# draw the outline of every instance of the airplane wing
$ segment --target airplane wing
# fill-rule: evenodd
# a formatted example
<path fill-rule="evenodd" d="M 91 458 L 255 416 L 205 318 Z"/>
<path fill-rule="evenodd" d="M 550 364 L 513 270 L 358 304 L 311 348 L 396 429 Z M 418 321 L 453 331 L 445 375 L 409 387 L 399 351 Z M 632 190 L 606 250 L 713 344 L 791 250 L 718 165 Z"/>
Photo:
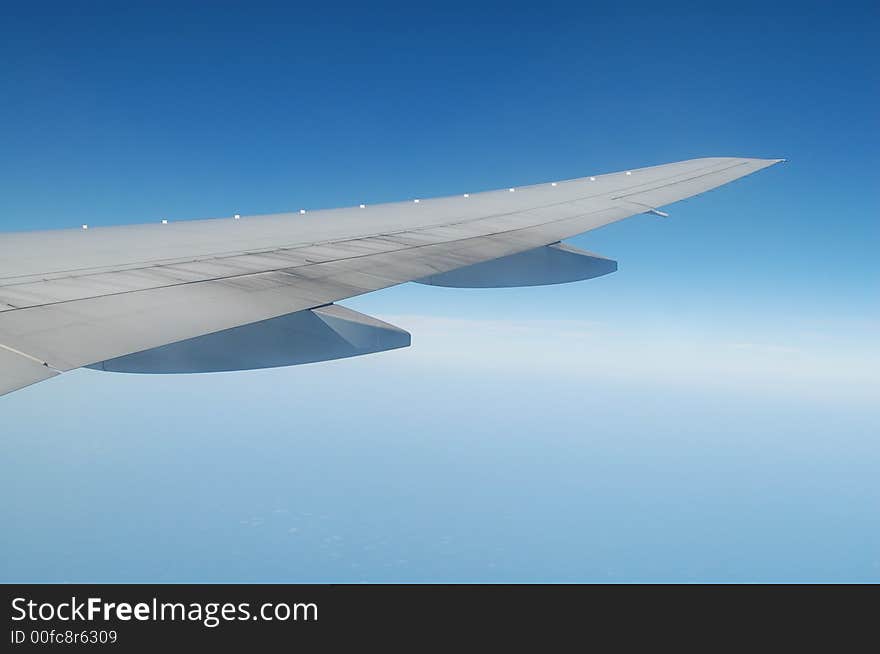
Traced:
<path fill-rule="evenodd" d="M 659 211 L 659 207 L 709 190 L 782 161 L 745 158 L 705 158 L 577 179 L 456 196 L 338 209 L 127 226 L 0 234 L 0 395 L 79 367 L 132 372 L 195 372 L 285 365 L 348 356 L 409 345 L 408 333 L 332 303 L 407 281 L 449 286 L 504 286 L 553 283 L 593 277 L 617 269 L 613 261 L 560 244 L 561 240 L 636 214 Z"/>

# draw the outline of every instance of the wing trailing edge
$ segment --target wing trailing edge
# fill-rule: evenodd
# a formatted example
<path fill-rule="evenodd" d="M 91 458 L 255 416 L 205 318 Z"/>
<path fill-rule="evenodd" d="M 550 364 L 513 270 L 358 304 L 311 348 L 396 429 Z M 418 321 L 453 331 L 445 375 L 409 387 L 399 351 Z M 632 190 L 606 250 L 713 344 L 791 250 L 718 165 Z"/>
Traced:
<path fill-rule="evenodd" d="M 43 362 L 29 355 L 4 345 L 0 344 L 0 395 L 7 393 L 56 376 L 60 373 Z"/>

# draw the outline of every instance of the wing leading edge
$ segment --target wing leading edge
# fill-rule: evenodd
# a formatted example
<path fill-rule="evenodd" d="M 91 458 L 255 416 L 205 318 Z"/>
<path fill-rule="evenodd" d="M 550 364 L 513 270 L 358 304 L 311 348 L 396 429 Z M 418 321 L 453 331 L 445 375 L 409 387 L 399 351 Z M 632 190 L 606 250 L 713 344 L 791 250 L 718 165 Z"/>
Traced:
<path fill-rule="evenodd" d="M 69 370 L 318 307 L 392 285 L 415 280 L 444 280 L 443 274 L 535 250 L 632 215 L 658 211 L 658 207 L 701 193 L 782 161 L 765 159 L 717 158 L 688 161 L 552 183 L 450 197 L 326 211 L 93 229 L 3 235 L 0 239 L 0 395 Z"/>

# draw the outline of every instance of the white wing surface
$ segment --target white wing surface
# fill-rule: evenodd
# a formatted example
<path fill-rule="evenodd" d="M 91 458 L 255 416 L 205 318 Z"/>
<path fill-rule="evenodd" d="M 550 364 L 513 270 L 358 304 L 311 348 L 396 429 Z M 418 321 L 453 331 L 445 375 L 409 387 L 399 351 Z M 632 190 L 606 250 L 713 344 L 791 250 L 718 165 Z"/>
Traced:
<path fill-rule="evenodd" d="M 555 244 L 567 238 L 701 193 L 781 161 L 743 158 L 707 158 L 551 183 L 456 196 L 338 209 L 160 224 L 5 234 L 0 235 L 0 394 L 46 379 L 59 373 L 164 346 L 311 309 L 382 288 L 414 280 L 457 286 L 442 274 Z M 478 266 L 481 287 L 493 270 Z M 575 274 L 566 268 L 565 279 L 584 279 L 593 273 Z M 561 249 L 568 267 L 577 251 Z M 514 261 L 555 261 L 555 257 L 510 259 Z M 370 325 L 370 320 L 355 319 L 353 325 Z M 591 267 L 601 259 L 589 255 Z"/>

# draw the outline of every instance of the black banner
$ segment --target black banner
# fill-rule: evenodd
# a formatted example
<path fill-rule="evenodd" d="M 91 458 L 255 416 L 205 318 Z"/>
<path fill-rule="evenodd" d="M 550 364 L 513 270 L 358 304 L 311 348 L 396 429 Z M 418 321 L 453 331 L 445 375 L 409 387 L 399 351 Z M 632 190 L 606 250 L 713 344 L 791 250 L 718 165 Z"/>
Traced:
<path fill-rule="evenodd" d="M 787 642 L 792 638 L 818 636 L 817 630 L 837 624 L 847 636 L 872 623 L 877 587 L 785 586 L 480 585 L 217 585 L 5 585 L 7 621 L 6 652 L 41 648 L 77 650 L 96 648 L 125 651 L 189 648 L 241 648 L 278 646 L 327 645 L 356 638 L 421 646 L 429 642 L 463 643 L 478 635 L 496 642 L 565 639 L 590 642 L 611 637 L 618 646 L 647 638 L 674 643 L 698 639 L 708 630 L 722 640 L 750 643 L 757 637 L 763 644 L 774 635 Z"/>

